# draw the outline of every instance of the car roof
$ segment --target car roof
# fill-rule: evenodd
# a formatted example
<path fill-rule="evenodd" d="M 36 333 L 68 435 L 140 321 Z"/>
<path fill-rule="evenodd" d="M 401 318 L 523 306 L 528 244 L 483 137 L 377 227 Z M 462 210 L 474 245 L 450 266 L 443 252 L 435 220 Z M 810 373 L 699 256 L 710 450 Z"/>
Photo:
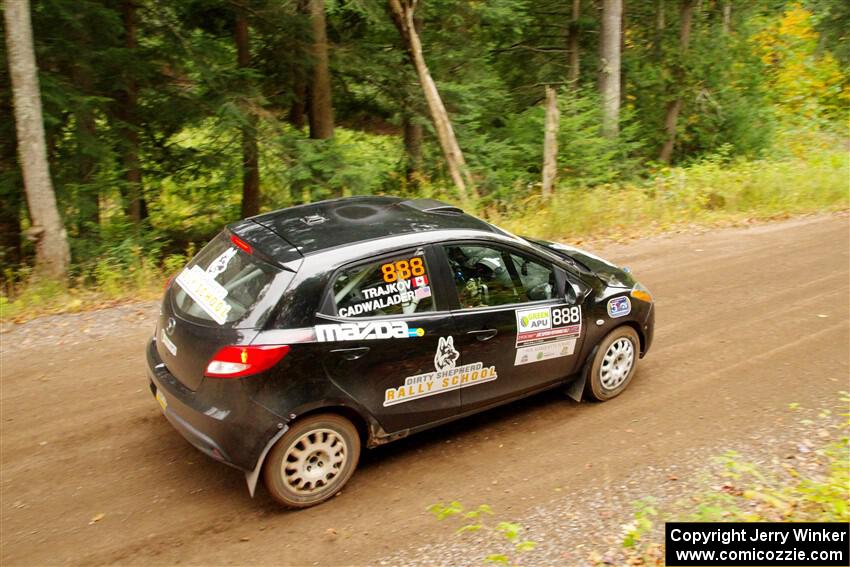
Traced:
<path fill-rule="evenodd" d="M 447 230 L 472 230 L 502 234 L 501 230 L 486 222 L 464 213 L 460 208 L 432 199 L 406 199 L 384 196 L 365 196 L 334 199 L 282 209 L 246 219 L 262 226 L 282 238 L 302 255 L 308 255 L 340 246 L 414 233 Z"/>

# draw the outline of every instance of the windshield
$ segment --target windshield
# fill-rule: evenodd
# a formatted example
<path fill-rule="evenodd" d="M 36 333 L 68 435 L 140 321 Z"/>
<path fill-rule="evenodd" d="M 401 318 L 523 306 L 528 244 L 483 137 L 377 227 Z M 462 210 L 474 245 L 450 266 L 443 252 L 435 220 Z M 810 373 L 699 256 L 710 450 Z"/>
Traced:
<path fill-rule="evenodd" d="M 213 326 L 236 327 L 264 297 L 279 270 L 253 257 L 231 243 L 228 233 L 223 232 L 200 251 L 176 278 L 172 290 L 173 306 L 178 315 L 193 322 Z M 255 326 L 261 326 L 264 321 L 257 321 Z"/>

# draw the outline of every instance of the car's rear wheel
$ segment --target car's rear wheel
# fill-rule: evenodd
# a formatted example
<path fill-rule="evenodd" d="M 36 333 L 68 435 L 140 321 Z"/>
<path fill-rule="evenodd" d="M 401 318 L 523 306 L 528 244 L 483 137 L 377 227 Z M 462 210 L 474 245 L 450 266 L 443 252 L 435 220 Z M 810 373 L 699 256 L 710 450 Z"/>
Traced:
<path fill-rule="evenodd" d="M 318 504 L 332 497 L 340 491 L 354 472 L 360 455 L 360 437 L 354 425 L 344 417 L 334 414 L 321 414 L 308 417 L 295 423 L 272 449 L 264 466 L 264 478 L 266 486 L 273 498 L 285 506 L 296 508 L 303 508 Z"/>
<path fill-rule="evenodd" d="M 640 343 L 638 335 L 632 327 L 622 326 L 613 330 L 601 341 L 594 357 L 586 384 L 585 391 L 588 398 L 597 401 L 605 401 L 617 396 L 626 389 L 635 372 L 640 351 Z"/>

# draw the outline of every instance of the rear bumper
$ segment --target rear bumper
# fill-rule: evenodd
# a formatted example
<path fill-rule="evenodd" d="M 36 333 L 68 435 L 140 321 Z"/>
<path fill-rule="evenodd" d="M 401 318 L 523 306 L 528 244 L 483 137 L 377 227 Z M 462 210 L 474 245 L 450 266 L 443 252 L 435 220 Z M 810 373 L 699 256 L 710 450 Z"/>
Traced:
<path fill-rule="evenodd" d="M 252 401 L 243 379 L 221 380 L 205 380 L 197 390 L 193 391 L 182 385 L 163 363 L 156 351 L 155 341 L 151 339 L 147 346 L 147 372 L 152 393 L 160 391 L 164 396 L 168 405 L 162 410 L 170 424 L 191 444 L 199 450 L 214 459 L 246 472 L 252 472 L 269 441 L 285 426 L 286 421 L 262 406 Z"/>

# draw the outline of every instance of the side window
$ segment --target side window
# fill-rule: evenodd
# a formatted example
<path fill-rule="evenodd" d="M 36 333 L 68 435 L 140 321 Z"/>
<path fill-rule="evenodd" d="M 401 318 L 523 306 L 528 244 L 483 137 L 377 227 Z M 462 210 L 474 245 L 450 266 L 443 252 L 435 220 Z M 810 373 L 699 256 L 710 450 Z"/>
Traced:
<path fill-rule="evenodd" d="M 501 248 L 483 245 L 451 245 L 445 247 L 458 295 L 461 308 L 496 306 L 551 299 L 556 295 L 555 277 L 553 269 L 549 266 Z"/>
<path fill-rule="evenodd" d="M 554 298 L 556 294 L 556 281 L 554 271 L 551 266 L 529 258 L 511 253 L 510 256 L 514 264 L 516 270 L 519 274 L 519 278 L 529 300 L 534 301 L 545 300 Z"/>
<path fill-rule="evenodd" d="M 354 318 L 418 313 L 434 311 L 434 304 L 430 284 L 430 275 L 424 254 L 409 253 L 380 261 L 356 266 L 342 271 L 337 276 L 332 285 L 335 305 L 339 316 Z"/>

